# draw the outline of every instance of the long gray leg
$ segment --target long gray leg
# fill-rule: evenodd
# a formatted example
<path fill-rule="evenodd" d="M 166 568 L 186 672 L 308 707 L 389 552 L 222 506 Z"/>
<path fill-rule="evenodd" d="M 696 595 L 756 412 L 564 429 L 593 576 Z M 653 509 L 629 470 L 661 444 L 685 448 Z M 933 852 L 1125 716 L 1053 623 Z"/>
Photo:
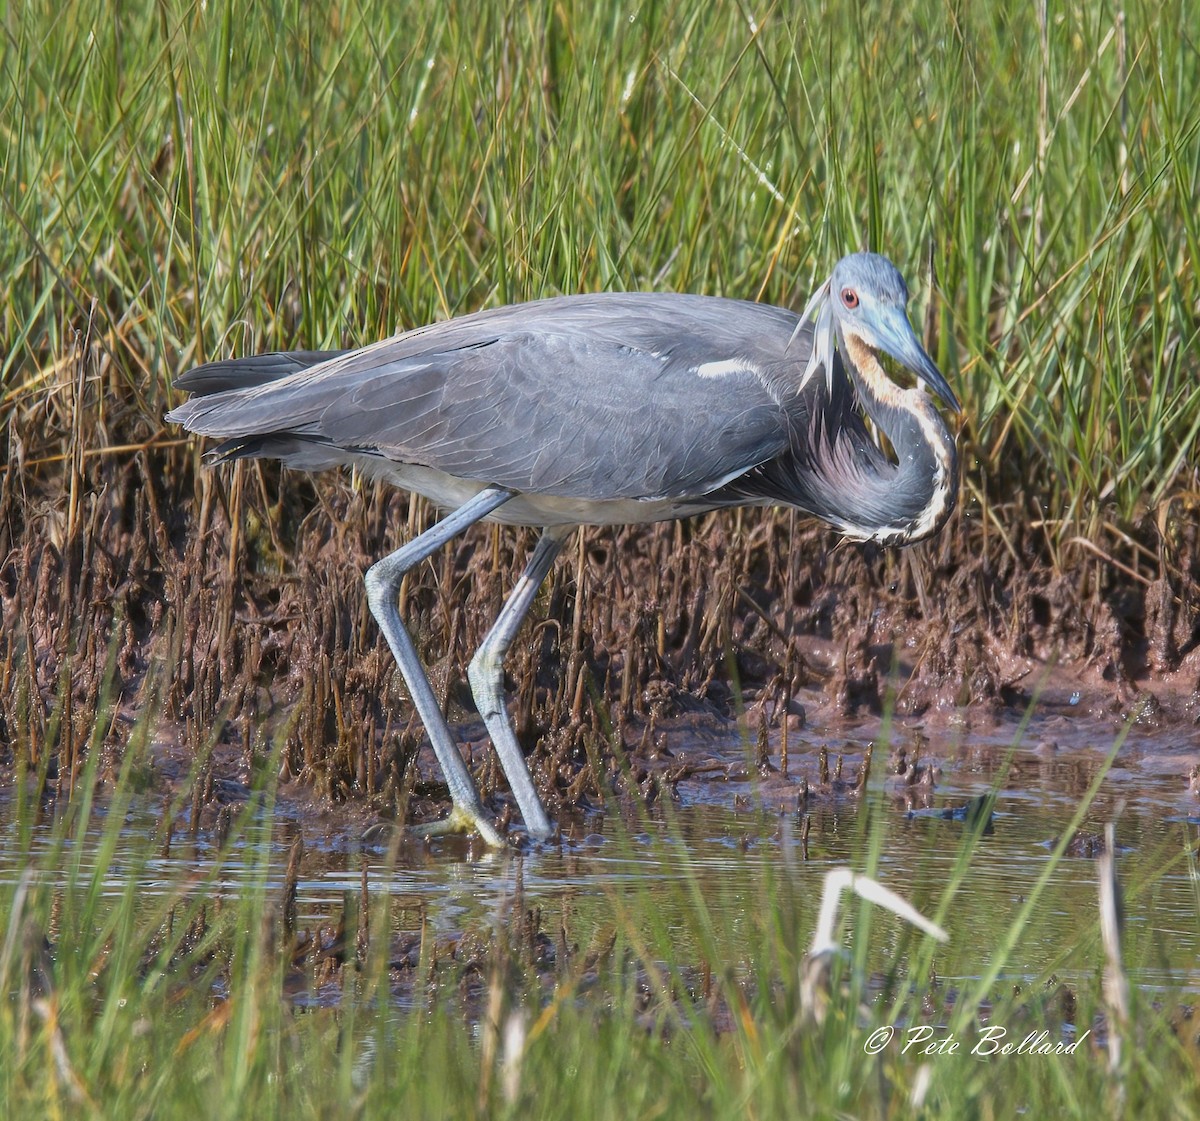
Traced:
<path fill-rule="evenodd" d="M 544 838 L 552 834 L 552 827 L 539 797 L 506 711 L 503 683 L 503 661 L 565 539 L 574 527 L 563 527 L 544 531 L 523 573 L 492 627 L 468 665 L 468 676 L 479 712 L 484 720 L 529 833 L 535 838 Z"/>
<path fill-rule="evenodd" d="M 401 620 L 398 607 L 400 584 L 405 573 L 474 523 L 482 519 L 513 496 L 511 491 L 497 487 L 488 487 L 424 533 L 373 565 L 365 575 L 368 603 L 392 651 L 425 728 L 448 785 L 453 805 L 448 818 L 425 832 L 477 831 L 487 843 L 502 848 L 504 841 L 482 807 L 476 786 L 459 752 L 410 637 Z"/>

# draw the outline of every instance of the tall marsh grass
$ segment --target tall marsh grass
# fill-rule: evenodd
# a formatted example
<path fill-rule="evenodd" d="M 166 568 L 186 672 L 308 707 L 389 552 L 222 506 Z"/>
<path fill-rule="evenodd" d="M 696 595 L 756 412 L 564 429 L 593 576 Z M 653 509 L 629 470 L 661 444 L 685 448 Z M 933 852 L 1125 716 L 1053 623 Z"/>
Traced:
<path fill-rule="evenodd" d="M 160 425 L 171 376 L 186 364 L 235 350 L 365 343 L 400 328 L 488 304 L 594 288 L 684 289 L 799 304 L 840 253 L 866 247 L 889 253 L 911 280 L 930 344 L 966 401 L 969 486 L 986 518 L 997 501 L 1037 524 L 1057 557 L 1080 533 L 1105 544 L 1152 514 L 1164 528 L 1192 503 L 1200 398 L 1197 352 L 1200 71 L 1190 0 L 1161 3 L 839 4 L 431 4 L 370 0 L 314 7 L 289 0 L 269 4 L 15 0 L 5 11 L 0 49 L 0 286 L 0 399 L 10 415 L 50 399 L 51 423 L 25 437 L 24 462 L 61 456 L 72 438 L 52 402 L 67 395 L 71 355 L 87 340 L 103 353 L 85 433 L 88 450 L 172 438 Z"/>
<path fill-rule="evenodd" d="M 655 3 L 204 2 L 11 0 L 0 14 L 0 393 L 5 468 L 0 497 L 28 487 L 34 523 L 52 544 L 75 541 L 86 458 L 142 455 L 148 471 L 182 474 L 192 454 L 160 421 L 181 368 L 228 351 L 349 345 L 480 306 L 570 291 L 611 288 L 694 290 L 799 305 L 843 251 L 886 251 L 910 278 L 926 340 L 965 402 L 966 511 L 1006 538 L 1019 521 L 1066 567 L 1090 549 L 1117 550 L 1136 567 L 1145 541 L 1170 546 L 1197 493 L 1200 134 L 1200 70 L 1192 0 L 1132 3 Z M 0 1116 L 11 1119 L 59 1117 L 681 1116 L 1196 1116 L 1195 1030 L 1178 1006 L 1136 1001 L 1121 1069 L 1088 1048 L 1069 1061 L 1001 1061 L 864 1052 L 872 1030 L 919 1023 L 967 1034 L 981 1021 L 1059 1027 L 1042 976 L 1004 983 L 1034 903 L 1005 929 L 955 919 L 962 884 L 979 862 L 972 835 L 951 883 L 921 882 L 913 901 L 952 930 L 944 952 L 858 905 L 846 908 L 851 955 L 837 964 L 823 1024 L 802 1016 L 799 974 L 816 913 L 817 880 L 787 852 L 746 874 L 755 908 L 718 908 L 695 876 L 681 879 L 670 901 L 637 891 L 609 900 L 610 930 L 579 930 L 580 953 L 540 972 L 510 926 L 483 931 L 482 973 L 454 972 L 425 946 L 416 967 L 426 998 L 418 1012 L 396 1008 L 386 868 L 371 884 L 364 944 L 335 975 L 345 995 L 310 1008 L 283 996 L 292 968 L 266 774 L 224 846 L 199 862 L 163 863 L 161 834 L 133 844 L 124 832 L 150 724 L 112 757 L 100 750 L 114 713 L 97 704 L 94 726 L 74 728 L 67 660 L 57 709 L 39 733 L 36 759 L 11 751 L 18 772 L 0 807 Z M 1073 1012 L 1077 1033 L 1102 1022 L 1097 928 L 1089 922 L 1063 954 L 1097 971 Z M 1177 852 L 1148 854 L 1122 873 L 1149 911 L 1158 877 L 1192 858 L 1187 838 Z M 30 695 L 13 707 L 40 721 L 35 668 L 6 643 L 0 682 Z M 866 811 L 850 864 L 875 873 L 889 814 Z M 52 758 L 80 767 L 72 800 L 41 801 Z M 108 640 L 63 628 L 62 644 L 104 648 Z M 1153 930 L 1135 936 L 1134 960 L 1154 956 Z M 63 752 L 63 736 L 80 736 L 96 750 Z M 3 524 L 3 551 L 20 544 Z"/>

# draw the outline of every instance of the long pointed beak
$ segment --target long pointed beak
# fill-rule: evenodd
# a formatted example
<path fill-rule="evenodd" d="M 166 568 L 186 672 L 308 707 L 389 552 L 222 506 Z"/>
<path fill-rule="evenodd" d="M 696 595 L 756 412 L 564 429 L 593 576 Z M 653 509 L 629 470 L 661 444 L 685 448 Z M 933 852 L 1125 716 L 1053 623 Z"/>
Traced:
<path fill-rule="evenodd" d="M 879 329 L 873 341 L 879 348 L 915 374 L 931 388 L 944 403 L 956 413 L 960 413 L 962 409 L 952 389 L 932 359 L 918 340 L 903 310 L 898 307 L 871 324 Z"/>

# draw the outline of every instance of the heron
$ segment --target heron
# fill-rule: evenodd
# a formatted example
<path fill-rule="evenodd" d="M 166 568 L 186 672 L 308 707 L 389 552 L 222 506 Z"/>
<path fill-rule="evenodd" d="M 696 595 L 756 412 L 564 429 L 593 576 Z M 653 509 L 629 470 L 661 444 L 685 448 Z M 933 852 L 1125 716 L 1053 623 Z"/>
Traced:
<path fill-rule="evenodd" d="M 542 530 L 525 569 L 468 666 L 468 682 L 530 838 L 552 837 L 553 829 L 505 709 L 504 658 L 567 536 L 578 526 L 652 523 L 738 506 L 786 505 L 827 522 L 848 539 L 899 547 L 928 537 L 941 529 L 955 506 L 958 474 L 955 440 L 925 386 L 956 414 L 960 403 L 907 319 L 907 285 L 893 262 L 875 253 L 844 256 L 801 311 L 724 297 L 676 293 L 616 292 L 570 295 L 483 310 L 404 332 L 356 350 L 276 352 L 217 361 L 189 370 L 174 383 L 191 396 L 165 419 L 220 442 L 207 455 L 210 462 L 266 457 L 309 472 L 344 464 L 423 496 L 449 514 L 366 570 L 368 604 L 393 654 L 450 790 L 451 810 L 423 832 L 475 831 L 491 846 L 506 843 L 484 806 L 398 610 L 403 574 L 480 520 Z M 885 354 L 916 376 L 908 386 L 891 379 L 881 360 Z"/>

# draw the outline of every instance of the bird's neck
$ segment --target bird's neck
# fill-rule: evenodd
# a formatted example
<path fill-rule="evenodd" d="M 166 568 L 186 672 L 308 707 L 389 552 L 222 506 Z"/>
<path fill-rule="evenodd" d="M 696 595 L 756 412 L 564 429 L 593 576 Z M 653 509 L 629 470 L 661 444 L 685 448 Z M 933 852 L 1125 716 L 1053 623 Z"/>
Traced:
<path fill-rule="evenodd" d="M 886 436 L 897 458 L 892 470 L 873 473 L 864 485 L 877 491 L 876 500 L 865 505 L 875 513 L 872 523 L 862 526 L 864 539 L 888 545 L 910 544 L 938 532 L 954 509 L 957 493 L 957 454 L 954 440 L 928 394 L 921 388 L 902 389 L 885 372 L 874 350 L 849 333 L 842 339 L 848 369 L 866 414 Z"/>

